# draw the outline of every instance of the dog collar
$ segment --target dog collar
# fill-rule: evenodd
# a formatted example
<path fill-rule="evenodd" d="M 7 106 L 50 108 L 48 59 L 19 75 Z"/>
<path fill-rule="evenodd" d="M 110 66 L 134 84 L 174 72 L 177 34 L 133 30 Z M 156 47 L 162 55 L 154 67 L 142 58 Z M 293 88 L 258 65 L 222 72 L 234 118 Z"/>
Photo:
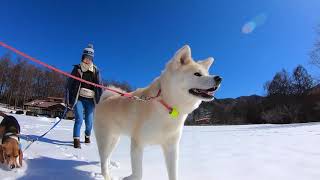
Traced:
<path fill-rule="evenodd" d="M 176 107 L 172 107 L 166 103 L 163 99 L 161 99 L 157 101 L 159 102 L 169 111 L 169 115 L 174 119 L 175 119 L 179 116 L 179 112 Z M 154 97 L 159 97 L 161 93 L 161 89 L 160 88 L 157 94 L 158 95 Z"/>
<path fill-rule="evenodd" d="M 166 102 L 165 103 L 163 99 L 159 99 L 161 100 L 157 100 L 169 111 L 169 115 L 174 119 L 175 119 L 179 116 L 179 112 L 177 108 L 175 107 L 173 107 L 169 106 Z M 161 94 L 161 88 L 159 88 L 159 90 L 156 96 L 152 98 L 156 98 L 160 96 Z"/>
<path fill-rule="evenodd" d="M 10 136 L 6 136 L 13 139 L 15 139 L 19 144 L 19 139 L 16 135 L 12 135 Z"/>
<path fill-rule="evenodd" d="M 10 132 L 6 133 L 2 136 L 7 137 L 14 136 L 18 137 L 18 134 Z"/>
<path fill-rule="evenodd" d="M 159 101 L 169 112 L 169 115 L 174 119 L 175 119 L 179 116 L 179 112 L 176 107 L 172 107 L 170 106 L 161 99 L 157 101 Z"/>
<path fill-rule="evenodd" d="M 179 116 L 179 112 L 176 107 L 172 107 L 167 104 L 163 99 L 159 99 L 161 100 L 158 99 L 158 102 L 159 102 L 169 111 L 169 115 L 174 119 L 175 119 Z M 157 95 L 152 97 L 144 97 L 143 100 L 148 100 L 146 101 L 158 98 L 161 94 L 161 88 L 159 88 Z M 127 94 L 122 94 L 122 96 L 124 96 Z"/>
<path fill-rule="evenodd" d="M 15 134 L 11 132 L 10 132 L 6 133 L 5 132 L 4 136 L 10 136 Z"/>
<path fill-rule="evenodd" d="M 9 132 L 3 135 L 5 136 L 2 137 L 6 137 L 14 139 L 18 142 L 19 146 L 20 146 L 19 136 L 18 135 L 14 133 Z"/>

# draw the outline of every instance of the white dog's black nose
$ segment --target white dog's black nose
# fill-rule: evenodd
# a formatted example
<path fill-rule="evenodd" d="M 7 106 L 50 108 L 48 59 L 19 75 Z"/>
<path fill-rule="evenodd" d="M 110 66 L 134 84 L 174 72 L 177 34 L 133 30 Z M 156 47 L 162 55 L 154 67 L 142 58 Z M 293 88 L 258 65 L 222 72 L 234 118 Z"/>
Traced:
<path fill-rule="evenodd" d="M 10 165 L 10 168 L 13 169 L 15 168 L 15 165 Z"/>
<path fill-rule="evenodd" d="M 215 82 L 219 84 L 220 82 L 221 84 L 222 78 L 219 76 L 215 76 L 214 78 Z"/>

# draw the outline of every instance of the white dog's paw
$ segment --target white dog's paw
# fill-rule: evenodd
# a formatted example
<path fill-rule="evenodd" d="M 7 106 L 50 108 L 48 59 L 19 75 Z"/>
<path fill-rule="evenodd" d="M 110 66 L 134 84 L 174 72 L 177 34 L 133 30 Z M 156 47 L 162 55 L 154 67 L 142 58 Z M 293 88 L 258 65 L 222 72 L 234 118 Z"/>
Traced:
<path fill-rule="evenodd" d="M 142 178 L 141 177 L 137 177 L 132 175 L 129 176 L 122 179 L 125 180 L 141 180 Z"/>
<path fill-rule="evenodd" d="M 112 177 L 111 180 L 122 180 L 122 178 L 120 177 Z"/>
<path fill-rule="evenodd" d="M 105 180 L 105 179 L 102 174 L 98 173 L 91 172 L 93 173 L 90 174 L 91 178 L 92 178 L 96 180 Z"/>

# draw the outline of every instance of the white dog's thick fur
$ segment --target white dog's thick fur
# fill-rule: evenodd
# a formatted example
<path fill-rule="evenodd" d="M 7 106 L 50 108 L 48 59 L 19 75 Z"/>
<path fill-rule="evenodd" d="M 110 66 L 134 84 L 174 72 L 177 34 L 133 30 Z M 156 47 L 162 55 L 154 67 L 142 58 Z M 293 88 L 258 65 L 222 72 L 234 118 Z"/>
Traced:
<path fill-rule="evenodd" d="M 187 116 L 190 113 L 200 105 L 201 101 L 208 101 L 213 99 L 214 93 L 220 85 L 221 78 L 217 76 L 210 76 L 208 70 L 213 62 L 213 58 L 208 58 L 207 60 L 196 62 L 192 60 L 190 47 L 186 45 L 178 51 L 166 66 L 166 69 L 161 73 L 160 77 L 156 78 L 148 87 L 144 88 L 138 89 L 131 94 L 141 97 L 154 97 L 161 88 L 161 94 L 157 99 L 146 102 L 139 101 L 120 96 L 113 93 L 104 94 L 96 108 L 94 126 L 100 156 L 102 176 L 107 180 L 111 179 L 108 167 L 110 160 L 110 155 L 118 143 L 120 135 L 127 135 L 131 137 L 131 155 L 132 175 L 123 179 L 128 180 L 138 180 L 142 179 L 142 170 L 143 148 L 147 145 L 156 144 L 161 145 L 165 158 L 168 174 L 170 180 L 177 180 L 179 144 L 183 126 Z M 169 111 L 157 100 L 161 100 L 172 107 L 175 107 L 179 112 L 178 118 L 173 118 L 169 115 Z"/>

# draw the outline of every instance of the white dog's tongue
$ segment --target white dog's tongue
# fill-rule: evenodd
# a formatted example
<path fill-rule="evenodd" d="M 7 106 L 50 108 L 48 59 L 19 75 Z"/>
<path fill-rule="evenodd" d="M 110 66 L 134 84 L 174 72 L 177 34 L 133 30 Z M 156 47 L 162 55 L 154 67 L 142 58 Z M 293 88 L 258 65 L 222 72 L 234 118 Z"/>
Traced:
<path fill-rule="evenodd" d="M 202 90 L 200 88 L 199 92 L 209 95 L 213 95 L 214 91 Z"/>

